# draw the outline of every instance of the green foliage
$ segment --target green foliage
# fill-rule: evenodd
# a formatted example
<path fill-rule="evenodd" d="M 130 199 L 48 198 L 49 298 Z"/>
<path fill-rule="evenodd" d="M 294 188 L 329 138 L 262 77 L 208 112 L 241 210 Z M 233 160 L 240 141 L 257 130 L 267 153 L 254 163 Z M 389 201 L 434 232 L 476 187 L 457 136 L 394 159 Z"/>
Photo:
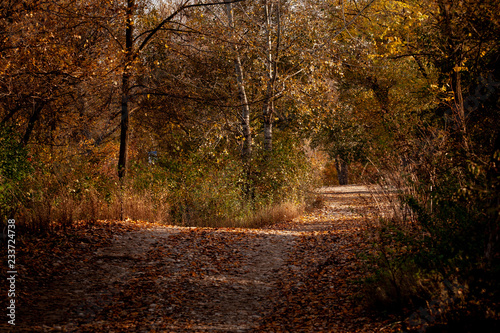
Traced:
<path fill-rule="evenodd" d="M 28 152 L 19 142 L 19 136 L 12 128 L 2 127 L 0 130 L 0 216 L 11 216 L 18 207 L 23 203 L 25 196 L 21 188 L 20 184 L 30 173 L 32 169 Z"/>
<path fill-rule="evenodd" d="M 348 107 L 344 107 L 332 113 L 323 123 L 313 139 L 313 146 L 322 146 L 327 152 L 332 159 L 339 157 L 343 160 L 349 163 L 357 161 L 362 161 L 366 156 L 366 151 L 369 138 L 363 130 L 363 125 L 356 121 L 356 116 L 352 109 Z"/>
<path fill-rule="evenodd" d="M 49 161 L 51 163 L 33 162 L 30 173 L 18 183 L 19 192 L 24 195 L 19 202 L 19 206 L 15 216 L 18 223 L 18 227 L 27 232 L 44 233 L 56 228 L 64 228 L 79 220 L 95 221 L 109 219 L 120 219 L 122 211 L 126 217 L 138 220 L 145 220 L 153 222 L 168 222 L 168 206 L 165 200 L 166 188 L 163 187 L 162 174 L 152 166 L 145 164 L 133 163 L 134 181 L 121 188 L 115 174 L 114 165 L 110 166 L 106 154 L 101 154 L 98 149 L 70 154 L 69 149 L 65 147 L 58 150 L 33 152 L 33 161 Z"/>
<path fill-rule="evenodd" d="M 244 214 L 246 208 L 243 204 L 243 191 L 240 185 L 244 178 L 242 171 L 241 163 L 225 156 L 214 155 L 205 160 L 204 156 L 193 153 L 185 159 L 160 158 L 159 164 L 168 171 L 167 185 L 169 190 L 168 197 L 172 222 L 184 225 L 195 226 L 214 226 L 231 224 L 235 223 L 233 220 Z"/>
<path fill-rule="evenodd" d="M 313 187 L 315 179 L 313 177 L 310 162 L 298 143 L 294 141 L 293 137 L 285 134 L 274 141 L 273 151 L 271 153 L 262 151 L 255 157 L 252 163 L 254 170 L 250 176 L 251 185 L 254 192 L 254 200 L 257 207 L 288 201 L 298 203 L 303 202 L 305 193 Z"/>
<path fill-rule="evenodd" d="M 500 270 L 500 245 L 498 240 L 500 219 L 498 158 L 500 149 L 500 137 L 497 124 L 500 117 L 498 99 L 498 44 L 494 36 L 499 27 L 494 1 L 477 2 L 439 0 L 415 6 L 413 2 L 393 4 L 404 7 L 400 15 L 388 15 L 393 9 L 384 2 L 373 8 L 375 20 L 360 21 L 369 56 L 364 58 L 360 49 L 356 50 L 356 38 L 346 42 L 344 50 L 358 66 L 347 66 L 345 85 L 348 103 L 365 112 L 364 122 L 370 129 L 368 155 L 380 171 L 381 184 L 399 191 L 398 201 L 390 191 L 387 196 L 392 204 L 381 209 L 381 227 L 378 231 L 373 261 L 376 267 L 371 291 L 389 307 L 391 298 L 396 308 L 406 305 L 415 306 L 426 298 L 439 296 L 443 287 L 438 281 L 459 281 L 469 287 L 470 299 L 480 300 L 486 308 L 494 308 L 498 302 L 499 288 L 492 276 Z M 377 101 L 379 111 L 366 101 Z M 383 25 L 370 26 L 377 20 L 384 21 Z"/>
<path fill-rule="evenodd" d="M 169 190 L 168 197 L 172 222 L 184 225 L 197 226 L 249 226 L 254 215 L 273 206 L 285 203 L 292 203 L 299 206 L 303 203 L 307 182 L 311 181 L 309 163 L 305 155 L 301 150 L 292 140 L 281 139 L 275 141 L 274 149 L 271 154 L 260 150 L 246 166 L 237 155 L 238 151 L 231 153 L 224 149 L 220 151 L 216 149 L 202 148 L 182 154 L 160 156 L 158 164 L 167 173 L 166 182 Z"/>

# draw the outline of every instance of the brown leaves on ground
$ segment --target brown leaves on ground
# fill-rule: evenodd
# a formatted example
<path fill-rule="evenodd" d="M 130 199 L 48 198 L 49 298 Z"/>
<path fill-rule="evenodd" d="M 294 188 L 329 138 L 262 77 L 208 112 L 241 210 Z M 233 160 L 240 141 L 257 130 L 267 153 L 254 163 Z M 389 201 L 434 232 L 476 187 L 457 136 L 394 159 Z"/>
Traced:
<path fill-rule="evenodd" d="M 358 255 L 365 248 L 363 235 L 365 222 L 358 213 L 365 206 L 360 196 L 370 197 L 364 187 L 344 187 L 325 191 L 326 206 L 294 220 L 260 229 L 208 228 L 189 228 L 125 222 L 101 222 L 94 224 L 80 224 L 71 229 L 53 234 L 48 238 L 26 239 L 19 253 L 19 298 L 18 331 L 121 332 L 373 332 L 385 325 L 366 313 L 359 298 L 360 280 L 363 276 Z"/>
<path fill-rule="evenodd" d="M 85 256 L 93 249 L 111 245 L 113 234 L 125 233 L 140 227 L 135 223 L 120 223 L 112 221 L 101 221 L 94 223 L 80 221 L 67 228 L 55 228 L 48 234 L 25 236 L 18 231 L 16 241 L 16 268 L 17 272 L 15 298 L 17 310 L 16 317 L 16 325 L 22 325 L 25 317 L 29 323 L 40 322 L 46 313 L 45 306 L 51 307 L 52 301 L 47 304 L 40 302 L 49 296 L 50 299 L 59 297 L 59 290 L 50 290 L 49 286 L 53 286 L 53 281 L 63 279 L 76 270 L 89 259 Z M 0 283 L 3 295 L 7 296 L 6 278 L 2 275 L 7 272 L 3 269 Z M 6 305 L 7 297 L 2 297 L 2 308 Z M 6 324 L 1 321 L 0 325 Z M 0 329 L 5 328 L 1 325 Z"/>

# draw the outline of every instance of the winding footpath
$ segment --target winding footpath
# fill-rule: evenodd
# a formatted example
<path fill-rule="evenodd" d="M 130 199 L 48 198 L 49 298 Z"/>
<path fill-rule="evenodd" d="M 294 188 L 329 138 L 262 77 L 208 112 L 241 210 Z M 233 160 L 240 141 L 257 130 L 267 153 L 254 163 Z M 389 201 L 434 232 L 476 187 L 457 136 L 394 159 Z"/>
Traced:
<path fill-rule="evenodd" d="M 372 195 L 367 187 L 360 186 L 321 188 L 324 206 L 293 220 L 260 229 L 210 228 L 189 228 L 148 224 L 135 230 L 115 235 L 110 246 L 100 248 L 88 252 L 78 265 L 67 274 L 47 282 L 45 290 L 20 321 L 14 332 L 49 332 L 54 331 L 77 332 L 376 332 L 383 326 L 364 312 L 357 295 L 361 287 L 356 281 L 362 277 L 357 254 L 362 247 L 366 220 L 362 216 Z"/>

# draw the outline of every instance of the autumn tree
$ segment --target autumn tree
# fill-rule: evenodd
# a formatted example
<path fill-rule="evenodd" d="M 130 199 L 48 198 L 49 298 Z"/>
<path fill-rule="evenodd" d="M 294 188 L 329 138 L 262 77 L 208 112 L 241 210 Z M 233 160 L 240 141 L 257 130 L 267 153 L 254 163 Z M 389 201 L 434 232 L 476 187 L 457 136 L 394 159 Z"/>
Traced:
<path fill-rule="evenodd" d="M 126 173 L 127 157 L 129 141 L 129 119 L 130 115 L 129 106 L 131 91 L 131 78 L 133 66 L 145 47 L 147 47 L 151 39 L 155 37 L 157 33 L 179 16 L 183 12 L 188 9 L 197 7 L 217 5 L 223 5 L 224 2 L 193 3 L 189 0 L 183 1 L 177 4 L 173 4 L 173 8 L 169 8 L 169 13 L 159 21 L 157 25 L 144 31 L 139 31 L 135 32 L 136 18 L 138 6 L 135 0 L 128 0 L 124 10 L 125 40 L 122 46 L 122 50 L 124 57 L 122 61 L 121 108 L 121 115 L 120 146 L 120 150 L 118 162 L 118 176 L 122 181 L 125 177 Z M 236 0 L 232 2 L 242 1 Z"/>
<path fill-rule="evenodd" d="M 404 266 L 408 263 L 415 264 L 425 277 L 436 275 L 440 279 L 460 279 L 477 288 L 497 294 L 498 287 L 488 276 L 498 269 L 498 261 L 492 258 L 498 255 L 498 182 L 494 179 L 498 173 L 498 125 L 499 114 L 497 90 L 499 49 L 495 36 L 499 27 L 494 1 L 436 1 L 376 2 L 366 14 L 370 19 L 360 20 L 344 33 L 341 54 L 350 61 L 344 65 L 344 97 L 357 108 L 365 119 L 363 123 L 370 126 L 370 157 L 379 156 L 375 161 L 387 178 L 387 183 L 396 184 L 401 190 L 401 205 L 411 213 L 385 222 L 415 240 L 408 243 L 393 240 L 390 246 L 397 247 L 410 245 L 414 254 L 407 258 L 399 257 Z M 485 312 L 496 306 L 472 291 L 471 298 L 480 299 Z M 381 231 L 381 237 L 389 236 L 385 231 Z"/>
<path fill-rule="evenodd" d="M 451 207 L 462 215 L 459 231 L 454 234 L 457 238 L 470 227 L 469 234 L 475 233 L 477 239 L 476 244 L 469 244 L 469 251 L 485 264 L 486 269 L 496 269 L 493 258 L 498 249 L 499 220 L 498 215 L 498 183 L 493 175 L 498 175 L 499 133 L 497 124 L 500 119 L 498 93 L 500 48 L 497 39 L 500 27 L 497 10 L 497 3 L 493 1 L 459 1 L 437 0 L 426 2 L 427 29 L 422 28 L 421 35 L 412 42 L 412 54 L 420 54 L 421 59 L 439 71 L 439 77 L 433 88 L 439 92 L 440 105 L 433 110 L 436 117 L 442 121 L 432 124 L 446 134 L 446 146 L 442 148 L 453 160 L 445 159 L 441 162 L 436 182 L 443 185 L 436 187 L 435 197 L 449 201 Z M 453 181 L 447 184 L 448 176 L 444 165 L 454 165 Z M 436 207 L 436 215 L 443 211 Z M 471 226 L 466 225 L 470 220 Z M 465 188 L 469 189 L 463 194 Z"/>
<path fill-rule="evenodd" d="M 17 124 L 22 132 L 21 140 L 22 144 L 28 144 L 34 135 L 39 140 L 46 143 L 60 143 L 68 133 L 54 130 L 63 124 L 78 131 L 77 124 L 71 121 L 72 114 L 80 114 L 79 105 L 75 101 L 79 101 L 82 95 L 81 84 L 92 76 L 92 63 L 96 54 L 97 41 L 102 37 L 96 23 L 89 20 L 83 11 L 88 10 L 97 14 L 99 10 L 89 2 L 85 7 L 69 2 L 47 3 L 31 1 L 27 2 L 2 2 L 2 54 L 1 86 L 3 91 L 0 107 L 2 125 Z"/>
<path fill-rule="evenodd" d="M 333 127 L 340 131 L 347 130 L 346 124 L 355 124 L 357 128 L 354 143 L 358 140 L 365 143 L 365 158 L 382 162 L 389 162 L 401 159 L 398 152 L 393 156 L 386 153 L 399 151 L 418 129 L 418 125 L 426 119 L 428 112 L 436 103 L 435 94 L 428 94 L 428 88 L 436 78 L 435 71 L 427 67 L 422 75 L 422 58 L 409 55 L 409 39 L 417 37 L 417 29 L 422 23 L 417 4 L 410 2 L 378 2 L 370 1 L 363 3 L 333 1 L 323 6 L 321 21 L 329 21 L 331 32 L 322 34 L 324 52 L 322 70 L 324 80 L 329 80 L 337 98 L 333 103 L 325 104 L 334 110 L 336 122 L 324 122 L 325 126 L 320 126 L 320 133 L 329 133 Z M 343 155 L 336 156 L 339 161 L 350 160 L 345 150 Z M 330 138 L 325 134 L 325 144 L 335 147 Z M 358 156 L 355 148 L 350 156 Z M 335 163 L 339 165 L 348 167 L 348 163 Z M 351 119 L 343 119 L 340 113 Z M 339 167 L 339 174 L 344 173 Z"/>
<path fill-rule="evenodd" d="M 498 44 L 495 40 L 499 30 L 498 16 L 495 9 L 497 4 L 493 1 L 486 1 L 479 3 L 472 1 L 457 1 L 440 0 L 428 2 L 429 10 L 436 12 L 435 16 L 429 16 L 432 28 L 422 32 L 420 38 L 413 40 L 413 54 L 421 53 L 421 58 L 438 68 L 440 72 L 439 83 L 444 101 L 440 109 L 444 114 L 460 139 L 462 148 L 470 153 L 474 151 L 480 151 L 486 147 L 492 147 L 494 138 L 490 137 L 487 141 L 479 143 L 477 139 L 483 140 L 476 132 L 477 126 L 487 126 L 488 121 L 482 122 L 496 116 L 495 112 L 491 113 L 492 94 L 496 88 L 495 83 L 498 77 Z M 488 126 L 492 132 L 496 130 Z"/>
<path fill-rule="evenodd" d="M 264 94 L 264 98 L 262 116 L 263 118 L 264 150 L 268 151 L 272 151 L 272 129 L 274 113 L 274 101 L 276 93 L 276 87 L 278 75 L 278 64 L 280 56 L 281 40 L 281 1 L 275 1 L 265 0 L 263 4 L 264 8 L 264 24 L 263 24 L 265 40 L 265 47 L 264 51 L 265 57 L 266 89 Z"/>

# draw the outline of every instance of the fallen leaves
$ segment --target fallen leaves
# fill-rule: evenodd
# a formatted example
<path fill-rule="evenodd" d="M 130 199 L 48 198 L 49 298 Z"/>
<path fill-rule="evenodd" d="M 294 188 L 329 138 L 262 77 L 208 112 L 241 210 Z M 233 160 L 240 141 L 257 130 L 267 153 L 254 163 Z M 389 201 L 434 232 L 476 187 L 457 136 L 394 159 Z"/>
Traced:
<path fill-rule="evenodd" d="M 364 248 L 364 224 L 350 204 L 362 206 L 362 199 L 344 193 L 340 197 L 334 194 L 326 198 L 328 205 L 321 209 L 294 220 L 260 229 L 206 228 L 187 228 L 154 225 L 142 222 L 127 223 L 104 221 L 94 224 L 81 223 L 73 229 L 51 235 L 50 239 L 34 238 L 27 241 L 22 253 L 23 269 L 20 274 L 23 278 L 22 311 L 20 321 L 25 329 L 37 331 L 63 330 L 82 332 L 127 332 L 132 331 L 165 332 L 369 332 L 383 326 L 364 312 L 358 297 L 360 286 L 357 282 L 363 275 L 357 253 Z"/>

